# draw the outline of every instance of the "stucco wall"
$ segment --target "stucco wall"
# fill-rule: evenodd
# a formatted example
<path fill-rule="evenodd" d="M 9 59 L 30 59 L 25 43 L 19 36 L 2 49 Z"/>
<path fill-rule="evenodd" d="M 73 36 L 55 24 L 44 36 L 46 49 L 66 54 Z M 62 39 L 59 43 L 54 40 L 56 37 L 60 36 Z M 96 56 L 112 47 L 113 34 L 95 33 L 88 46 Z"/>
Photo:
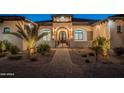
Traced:
<path fill-rule="evenodd" d="M 79 29 L 81 29 L 87 31 L 92 31 L 93 30 L 92 26 L 87 26 L 83 25 L 85 26 L 81 25 L 77 26 L 79 25 L 74 26 L 76 25 L 73 26 L 73 31 Z"/>
<path fill-rule="evenodd" d="M 108 21 L 103 22 L 99 23 L 93 27 L 93 32 L 94 30 L 93 35 L 93 39 L 94 39 L 99 36 L 105 37 L 105 38 L 109 39 L 110 38 L 109 25 Z"/>
<path fill-rule="evenodd" d="M 91 45 L 91 41 L 71 41 L 70 43 L 70 47 L 73 48 L 84 48 L 92 46 Z"/>
<path fill-rule="evenodd" d="M 39 32 L 40 31 L 44 29 L 48 29 L 52 30 L 52 26 L 40 26 L 39 28 Z"/>
<path fill-rule="evenodd" d="M 110 24 L 110 28 L 111 42 L 111 46 L 112 48 L 117 47 L 124 47 L 124 21 L 120 20 L 118 20 L 112 21 L 111 19 Z M 123 27 L 122 29 L 122 33 L 117 33 L 117 26 L 119 25 Z"/>

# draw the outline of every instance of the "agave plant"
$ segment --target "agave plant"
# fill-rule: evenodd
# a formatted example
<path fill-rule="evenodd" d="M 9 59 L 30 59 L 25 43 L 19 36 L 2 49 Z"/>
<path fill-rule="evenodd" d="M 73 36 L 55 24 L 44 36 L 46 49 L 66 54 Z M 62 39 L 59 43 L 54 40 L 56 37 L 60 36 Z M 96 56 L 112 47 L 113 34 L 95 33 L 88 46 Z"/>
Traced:
<path fill-rule="evenodd" d="M 105 39 L 107 38 L 101 37 L 97 37 L 92 43 L 92 48 L 95 52 L 96 56 L 96 62 L 98 59 L 98 54 L 100 53 L 104 54 L 102 55 L 106 57 L 108 55 L 108 51 L 110 47 L 110 40 Z"/>
<path fill-rule="evenodd" d="M 48 34 L 46 33 L 38 34 L 39 26 L 37 25 L 33 25 L 33 27 L 28 26 L 30 25 L 25 25 L 25 29 L 22 25 L 23 24 L 18 23 L 16 26 L 18 30 L 16 31 L 18 32 L 11 32 L 6 34 L 11 34 L 16 36 L 22 39 L 26 42 L 27 46 L 27 53 L 30 58 L 36 51 L 36 44 L 40 39 L 46 35 Z"/>

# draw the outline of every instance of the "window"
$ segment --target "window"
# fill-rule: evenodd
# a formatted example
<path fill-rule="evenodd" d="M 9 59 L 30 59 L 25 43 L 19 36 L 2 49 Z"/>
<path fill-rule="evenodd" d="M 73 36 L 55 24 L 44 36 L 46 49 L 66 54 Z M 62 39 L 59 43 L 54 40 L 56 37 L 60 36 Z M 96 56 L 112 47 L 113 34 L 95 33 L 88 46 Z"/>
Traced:
<path fill-rule="evenodd" d="M 46 41 L 50 41 L 51 39 L 51 33 L 49 29 L 42 30 L 43 32 L 44 33 L 49 33 L 43 37 L 43 40 Z"/>
<path fill-rule="evenodd" d="M 4 27 L 4 33 L 6 33 L 10 32 L 10 28 L 8 27 Z"/>
<path fill-rule="evenodd" d="M 81 30 L 76 30 L 74 33 L 74 39 L 77 40 L 83 40 L 83 31 Z"/>
<path fill-rule="evenodd" d="M 74 40 L 77 41 L 87 41 L 87 32 L 83 30 L 77 30 L 75 31 L 74 32 Z"/>
<path fill-rule="evenodd" d="M 122 33 L 122 27 L 121 26 L 117 26 L 117 33 Z"/>

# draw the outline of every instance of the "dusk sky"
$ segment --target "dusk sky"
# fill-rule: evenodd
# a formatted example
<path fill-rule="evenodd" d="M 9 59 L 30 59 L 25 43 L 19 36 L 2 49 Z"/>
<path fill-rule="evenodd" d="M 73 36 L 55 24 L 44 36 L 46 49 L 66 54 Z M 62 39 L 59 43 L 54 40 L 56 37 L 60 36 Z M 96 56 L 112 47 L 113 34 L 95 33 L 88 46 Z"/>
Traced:
<path fill-rule="evenodd" d="M 23 16 L 33 21 L 37 21 L 50 20 L 51 18 L 51 14 L 8 14 L 9 15 L 16 15 Z M 112 16 L 114 14 L 73 14 L 74 18 L 78 18 L 91 19 L 95 19 L 99 20 L 100 19 L 104 19 L 108 17 L 108 16 Z M 1 13 L 0 16 L 3 16 Z M 4 15 L 5 15 L 5 14 L 4 13 Z M 7 14 L 6 14 L 6 15 L 7 15 Z"/>

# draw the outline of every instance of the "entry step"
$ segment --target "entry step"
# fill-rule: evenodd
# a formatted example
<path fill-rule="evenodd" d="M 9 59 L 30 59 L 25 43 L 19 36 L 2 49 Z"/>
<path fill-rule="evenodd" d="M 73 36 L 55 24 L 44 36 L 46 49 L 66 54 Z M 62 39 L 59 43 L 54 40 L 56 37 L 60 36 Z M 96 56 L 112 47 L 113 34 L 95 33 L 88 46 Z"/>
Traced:
<path fill-rule="evenodd" d="M 65 43 L 61 43 L 57 46 L 59 48 L 64 47 L 62 48 L 67 48 L 69 46 Z"/>

